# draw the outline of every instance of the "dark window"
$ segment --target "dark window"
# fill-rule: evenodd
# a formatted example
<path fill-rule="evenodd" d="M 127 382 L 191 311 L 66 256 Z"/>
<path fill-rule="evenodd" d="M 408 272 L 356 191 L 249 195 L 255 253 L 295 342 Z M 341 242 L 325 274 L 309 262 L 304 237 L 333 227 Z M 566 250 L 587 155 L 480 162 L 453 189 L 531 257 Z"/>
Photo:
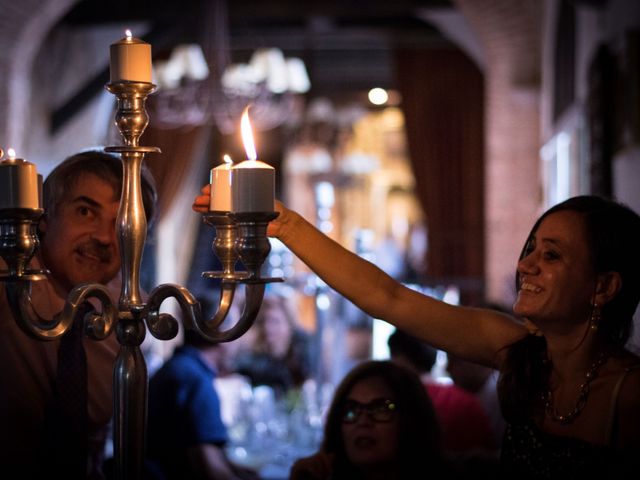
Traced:
<path fill-rule="evenodd" d="M 556 34 L 556 39 L 554 65 L 554 88 L 553 119 L 557 120 L 567 108 L 573 103 L 575 95 L 575 9 L 572 3 L 567 0 L 562 0 L 559 13 Z"/>

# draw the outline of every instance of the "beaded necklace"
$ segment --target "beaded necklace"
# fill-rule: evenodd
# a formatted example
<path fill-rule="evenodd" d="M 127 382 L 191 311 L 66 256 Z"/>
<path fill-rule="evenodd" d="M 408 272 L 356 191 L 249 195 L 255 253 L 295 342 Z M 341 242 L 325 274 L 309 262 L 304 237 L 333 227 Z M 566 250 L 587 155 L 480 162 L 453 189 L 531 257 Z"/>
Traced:
<path fill-rule="evenodd" d="M 543 400 L 545 404 L 545 413 L 553 420 L 563 424 L 567 424 L 572 422 L 576 416 L 578 416 L 585 406 L 590 392 L 590 383 L 597 377 L 599 369 L 605 362 L 607 358 L 603 351 L 600 353 L 586 374 L 584 382 L 580 385 L 580 389 L 574 409 L 566 414 L 559 414 L 553 403 L 553 394 L 550 387 L 543 395 Z"/>

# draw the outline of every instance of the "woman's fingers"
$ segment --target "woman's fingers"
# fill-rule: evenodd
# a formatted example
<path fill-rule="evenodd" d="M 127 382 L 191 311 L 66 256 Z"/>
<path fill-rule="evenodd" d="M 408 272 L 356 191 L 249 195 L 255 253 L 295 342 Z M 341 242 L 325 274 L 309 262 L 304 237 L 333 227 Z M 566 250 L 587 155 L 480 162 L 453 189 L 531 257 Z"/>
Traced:
<path fill-rule="evenodd" d="M 206 213 L 209 209 L 209 195 L 200 195 L 196 196 L 192 205 L 192 209 L 197 212 L 202 213 Z"/>
<path fill-rule="evenodd" d="M 207 183 L 201 190 L 201 195 L 196 196 L 192 205 L 192 209 L 196 212 L 201 213 L 206 213 L 209 211 L 210 201 L 210 191 L 211 185 Z M 268 236 L 277 236 L 279 232 L 280 223 L 277 219 L 269 223 L 267 232 Z M 275 211 L 279 212 L 281 216 L 287 211 L 279 201 L 275 201 Z"/>

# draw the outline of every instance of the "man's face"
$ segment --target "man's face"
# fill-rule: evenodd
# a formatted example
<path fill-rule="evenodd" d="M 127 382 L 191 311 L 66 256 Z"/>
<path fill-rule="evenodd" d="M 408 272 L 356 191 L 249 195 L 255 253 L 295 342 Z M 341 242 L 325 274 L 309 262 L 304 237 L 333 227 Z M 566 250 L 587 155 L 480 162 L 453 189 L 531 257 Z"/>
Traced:
<path fill-rule="evenodd" d="M 119 250 L 115 232 L 115 228 L 119 202 L 112 187 L 98 176 L 89 173 L 80 175 L 75 185 L 71 185 L 64 198 L 52 214 L 47 214 L 41 223 L 40 227 L 43 234 L 41 249 L 45 267 L 50 270 L 53 277 L 65 290 L 70 290 L 79 283 L 97 283 L 106 284 L 115 277 L 120 268 Z"/>

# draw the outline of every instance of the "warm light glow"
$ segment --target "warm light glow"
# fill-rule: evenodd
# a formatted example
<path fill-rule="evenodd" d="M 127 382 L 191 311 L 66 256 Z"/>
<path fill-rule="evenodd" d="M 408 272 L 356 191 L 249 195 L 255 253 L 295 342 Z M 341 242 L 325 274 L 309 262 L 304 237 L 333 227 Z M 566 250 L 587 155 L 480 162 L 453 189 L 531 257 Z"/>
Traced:
<path fill-rule="evenodd" d="M 130 29 L 126 29 L 125 34 L 125 35 L 127 39 L 127 40 L 131 40 L 132 36 L 132 33 Z"/>
<path fill-rule="evenodd" d="M 250 107 L 246 107 L 242 115 L 241 120 L 241 134 L 243 142 L 247 157 L 247 159 L 252 160 L 257 160 L 257 155 L 254 140 L 248 113 Z"/>
<path fill-rule="evenodd" d="M 371 103 L 375 105 L 384 105 L 388 100 L 388 94 L 386 90 L 381 88 L 372 88 L 368 93 L 368 98 Z"/>
<path fill-rule="evenodd" d="M 227 164 L 233 164 L 233 161 L 229 154 L 224 154 L 223 157 L 223 161 Z"/>
<path fill-rule="evenodd" d="M 16 153 L 14 149 L 12 148 L 8 148 L 7 153 L 7 154 L 10 159 L 14 159 L 16 157 Z"/>

